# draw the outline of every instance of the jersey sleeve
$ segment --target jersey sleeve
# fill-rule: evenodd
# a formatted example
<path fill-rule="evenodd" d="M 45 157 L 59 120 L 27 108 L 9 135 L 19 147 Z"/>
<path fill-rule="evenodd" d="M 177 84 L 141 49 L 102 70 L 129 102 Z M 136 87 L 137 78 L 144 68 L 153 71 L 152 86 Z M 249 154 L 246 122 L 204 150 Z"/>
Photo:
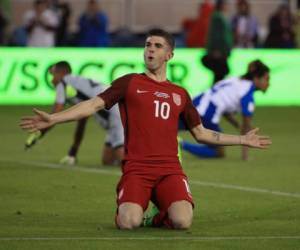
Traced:
<path fill-rule="evenodd" d="M 105 106 L 106 109 L 110 109 L 113 105 L 124 100 L 127 92 L 128 86 L 133 76 L 133 74 L 129 74 L 119 78 L 112 82 L 112 86 L 107 89 L 103 92 L 98 95 L 98 97 L 102 98 L 104 100 Z"/>
<path fill-rule="evenodd" d="M 73 82 L 78 83 L 78 82 L 80 78 L 76 76 L 69 74 L 64 76 L 62 81 L 63 81 L 65 85 L 68 81 L 68 83 L 72 82 L 71 83 Z"/>
<path fill-rule="evenodd" d="M 255 107 L 253 95 L 254 94 L 254 90 L 252 88 L 243 96 L 242 97 L 240 101 L 241 107 L 241 112 L 243 116 L 252 116 L 254 112 Z"/>
<path fill-rule="evenodd" d="M 61 82 L 58 84 L 57 85 L 55 89 L 56 91 L 56 99 L 55 103 L 60 104 L 65 104 L 66 100 L 65 85 Z"/>
<path fill-rule="evenodd" d="M 182 113 L 181 114 L 181 118 L 187 128 L 190 130 L 198 125 L 202 123 L 199 115 L 195 107 L 193 106 L 192 101 L 188 93 L 185 91 L 186 98 L 186 102 Z"/>

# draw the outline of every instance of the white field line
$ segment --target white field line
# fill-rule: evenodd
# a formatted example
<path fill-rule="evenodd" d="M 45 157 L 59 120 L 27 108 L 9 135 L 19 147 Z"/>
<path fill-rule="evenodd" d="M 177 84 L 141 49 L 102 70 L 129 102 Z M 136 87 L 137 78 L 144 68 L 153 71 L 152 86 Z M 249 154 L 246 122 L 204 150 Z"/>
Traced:
<path fill-rule="evenodd" d="M 195 236 L 193 237 L 4 237 L 0 238 L 0 241 L 104 241 L 102 240 L 109 241 L 127 241 L 131 240 L 136 241 L 171 241 L 178 240 L 183 241 L 181 240 L 190 241 L 228 241 L 226 240 L 235 241 L 250 240 L 254 241 L 261 240 L 300 240 L 300 236 L 215 236 L 207 237 Z"/>
<path fill-rule="evenodd" d="M 192 180 L 188 182 L 195 185 L 200 185 L 202 186 L 218 188 L 229 189 L 237 190 L 241 191 L 259 193 L 263 193 L 278 196 L 284 196 L 291 197 L 300 198 L 300 194 L 298 193 L 292 193 L 286 192 L 276 191 L 265 189 L 256 188 L 250 187 L 246 187 L 228 184 L 217 183 L 201 181 L 194 181 Z"/>
<path fill-rule="evenodd" d="M 62 169 L 70 171 L 78 171 L 83 172 L 94 173 L 110 175 L 114 175 L 119 176 L 121 175 L 120 171 L 117 171 L 106 169 L 91 168 L 83 166 L 78 165 L 74 166 L 68 166 L 60 164 L 43 162 L 32 161 L 4 160 L 0 159 L 0 162 L 9 163 L 15 163 L 20 164 L 33 166 L 38 167 L 51 168 L 58 169 Z"/>
<path fill-rule="evenodd" d="M 258 193 L 262 193 L 277 196 L 284 196 L 289 197 L 300 198 L 300 193 L 281 192 L 281 191 L 272 190 L 257 188 L 240 186 L 236 185 L 219 183 L 202 181 L 194 180 L 189 180 L 189 183 L 193 185 L 211 187 L 216 188 L 236 190 L 247 192 Z M 8 160 L 4 160 L 0 159 L 0 162 L 7 163 L 16 163 L 26 165 L 41 167 L 49 168 L 62 169 L 72 171 L 76 171 L 94 173 L 110 175 L 120 176 L 120 171 L 93 168 L 89 168 L 82 166 L 76 165 L 78 166 L 66 166 L 59 164 L 42 162 L 28 161 Z"/>

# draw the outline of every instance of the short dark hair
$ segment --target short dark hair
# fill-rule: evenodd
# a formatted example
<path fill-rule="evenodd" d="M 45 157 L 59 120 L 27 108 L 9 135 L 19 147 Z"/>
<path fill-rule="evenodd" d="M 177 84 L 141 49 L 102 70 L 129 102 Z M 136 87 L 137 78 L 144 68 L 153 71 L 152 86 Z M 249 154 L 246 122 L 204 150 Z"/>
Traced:
<path fill-rule="evenodd" d="M 151 29 L 147 34 L 146 39 L 151 36 L 156 36 L 163 37 L 168 44 L 171 48 L 173 51 L 175 47 L 175 40 L 173 36 L 168 32 L 162 29 L 156 28 L 155 29 Z"/>
<path fill-rule="evenodd" d="M 251 61 L 248 65 L 247 73 L 246 74 L 242 76 L 242 78 L 250 80 L 252 80 L 256 77 L 261 77 L 265 74 L 270 72 L 270 71 L 269 67 L 262 62 L 263 61 L 257 60 L 253 60 L 255 61 Z"/>
<path fill-rule="evenodd" d="M 56 63 L 52 66 L 56 66 L 54 67 L 58 70 L 66 71 L 64 72 L 71 73 L 72 71 L 72 69 L 70 65 L 67 61 L 60 61 Z"/>

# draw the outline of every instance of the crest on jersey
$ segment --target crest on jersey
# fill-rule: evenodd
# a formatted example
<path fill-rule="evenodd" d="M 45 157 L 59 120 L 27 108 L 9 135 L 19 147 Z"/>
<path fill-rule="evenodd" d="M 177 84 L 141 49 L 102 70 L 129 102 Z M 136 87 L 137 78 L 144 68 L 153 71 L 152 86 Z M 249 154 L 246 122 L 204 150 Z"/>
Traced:
<path fill-rule="evenodd" d="M 156 91 L 154 94 L 156 96 L 160 98 L 169 98 L 170 97 L 169 94 L 161 92 Z"/>
<path fill-rule="evenodd" d="M 181 96 L 179 94 L 173 93 L 172 94 L 173 100 L 176 105 L 179 106 L 181 105 Z"/>

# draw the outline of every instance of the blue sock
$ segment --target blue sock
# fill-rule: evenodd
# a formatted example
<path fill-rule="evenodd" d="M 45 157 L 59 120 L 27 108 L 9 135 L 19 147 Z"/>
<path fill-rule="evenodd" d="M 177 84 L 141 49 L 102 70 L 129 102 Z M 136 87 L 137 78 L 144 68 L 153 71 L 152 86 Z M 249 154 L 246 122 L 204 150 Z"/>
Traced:
<path fill-rule="evenodd" d="M 217 157 L 217 152 L 215 148 L 204 145 L 196 144 L 184 141 L 181 142 L 182 149 L 192 154 L 200 157 L 211 158 Z"/>

